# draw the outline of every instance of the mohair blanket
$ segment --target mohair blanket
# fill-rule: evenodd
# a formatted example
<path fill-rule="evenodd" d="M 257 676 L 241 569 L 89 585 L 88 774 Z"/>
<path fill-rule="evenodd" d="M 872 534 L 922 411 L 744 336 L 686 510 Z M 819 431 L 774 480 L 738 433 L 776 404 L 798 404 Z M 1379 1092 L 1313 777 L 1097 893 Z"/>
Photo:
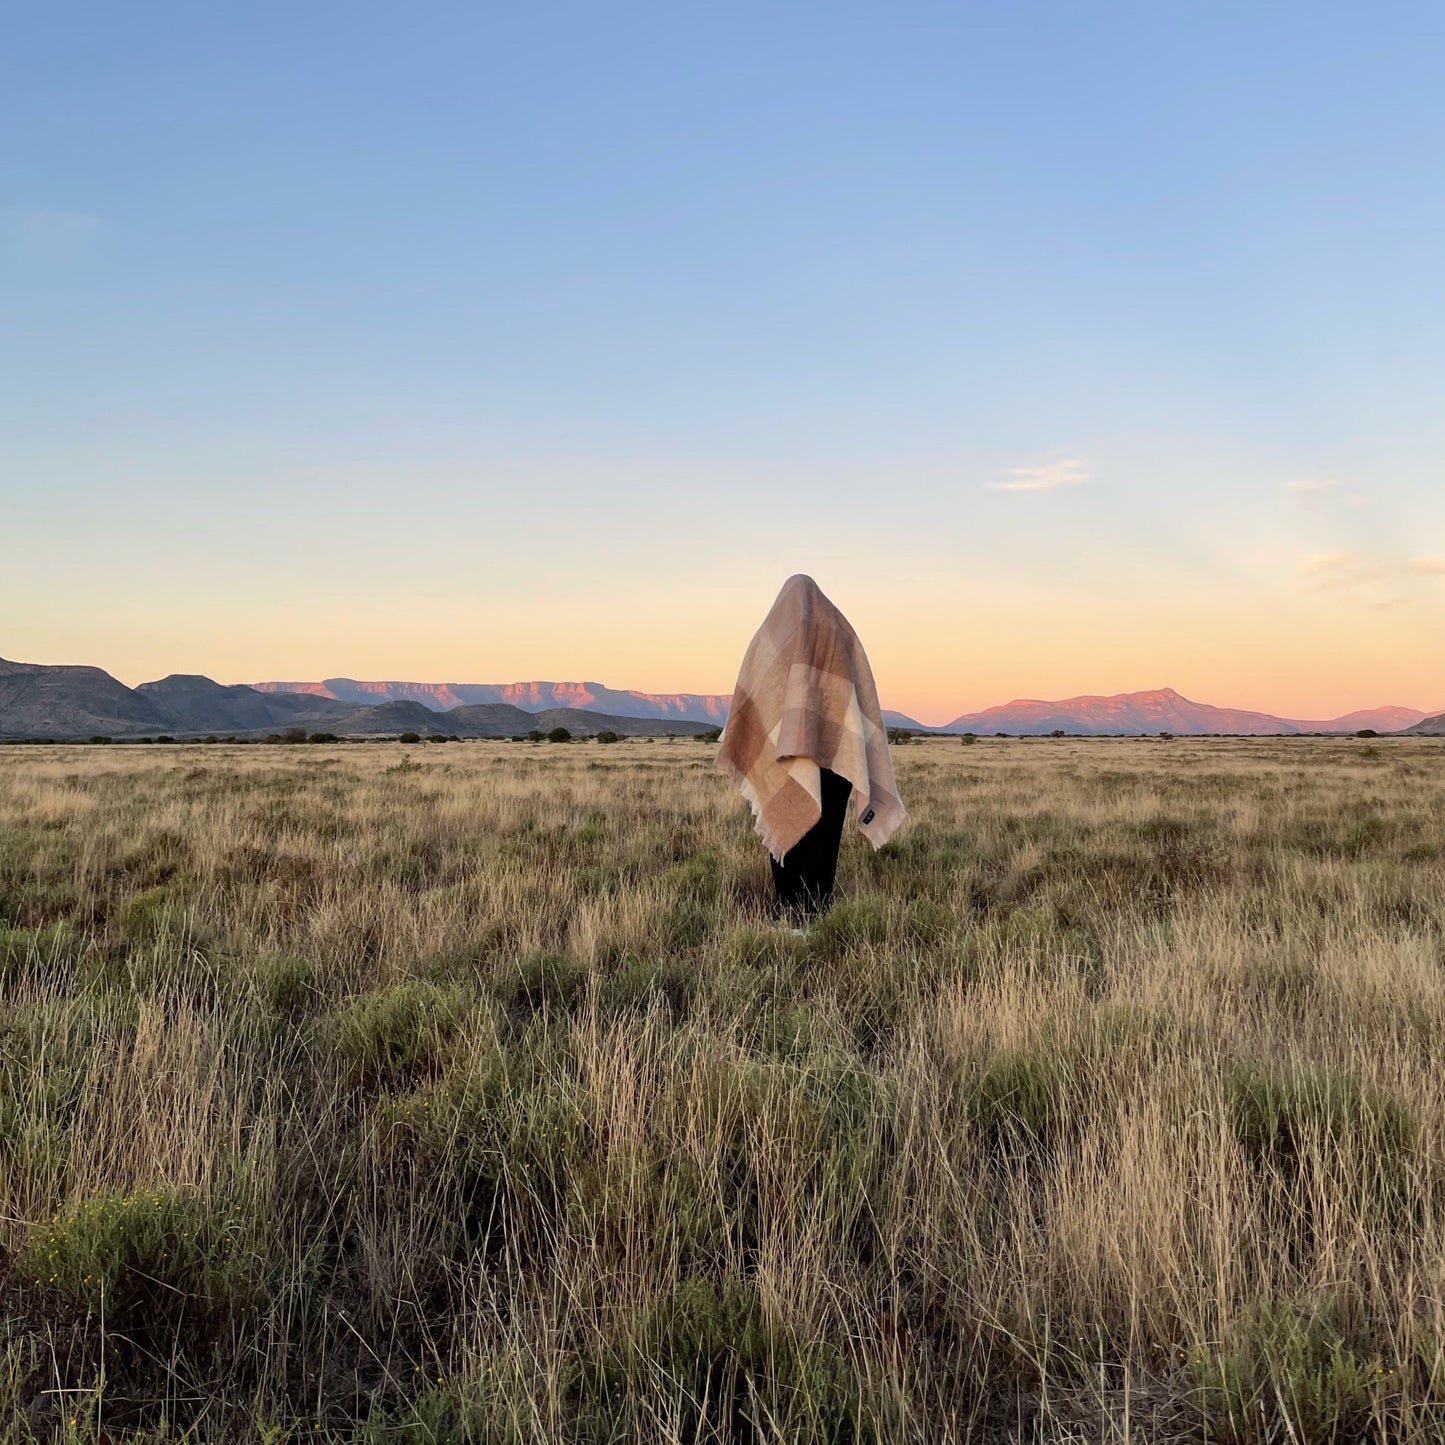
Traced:
<path fill-rule="evenodd" d="M 809 576 L 790 576 L 746 652 L 734 690 L 716 767 L 731 778 L 752 807 L 756 829 L 773 857 L 779 860 L 821 819 L 821 769 L 827 768 L 853 783 L 856 823 L 875 849 L 887 841 L 907 816 L 897 793 L 885 727 L 866 654 L 852 626 Z"/>

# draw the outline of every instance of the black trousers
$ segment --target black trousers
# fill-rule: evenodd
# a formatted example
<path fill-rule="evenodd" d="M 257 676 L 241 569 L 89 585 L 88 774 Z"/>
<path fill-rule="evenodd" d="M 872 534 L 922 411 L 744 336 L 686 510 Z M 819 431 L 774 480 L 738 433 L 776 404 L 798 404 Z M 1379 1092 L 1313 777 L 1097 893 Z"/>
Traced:
<path fill-rule="evenodd" d="M 849 780 L 827 769 L 821 769 L 821 818 L 784 856 L 782 862 L 771 860 L 773 877 L 779 903 L 790 914 L 800 917 L 811 917 L 825 912 L 831 903 L 842 834 L 853 786 Z"/>

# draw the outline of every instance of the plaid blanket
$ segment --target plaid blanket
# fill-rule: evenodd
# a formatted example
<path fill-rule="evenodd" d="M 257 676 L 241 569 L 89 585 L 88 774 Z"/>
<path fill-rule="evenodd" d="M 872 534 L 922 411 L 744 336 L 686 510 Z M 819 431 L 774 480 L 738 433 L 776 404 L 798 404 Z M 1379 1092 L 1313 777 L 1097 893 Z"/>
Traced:
<path fill-rule="evenodd" d="M 907 816 L 897 789 L 875 685 L 864 649 L 850 624 L 810 577 L 800 574 L 789 578 L 745 653 L 717 759 L 717 768 L 731 778 L 751 805 L 757 831 L 774 858 L 780 859 L 821 817 L 821 769 L 828 768 L 852 781 L 857 825 L 876 849 L 888 840 Z"/>

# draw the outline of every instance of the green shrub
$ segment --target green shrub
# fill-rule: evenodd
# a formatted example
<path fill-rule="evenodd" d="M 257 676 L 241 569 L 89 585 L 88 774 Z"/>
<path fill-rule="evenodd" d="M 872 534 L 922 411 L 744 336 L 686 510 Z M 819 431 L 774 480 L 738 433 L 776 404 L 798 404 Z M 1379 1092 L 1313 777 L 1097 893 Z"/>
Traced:
<path fill-rule="evenodd" d="M 309 1005 L 314 993 L 314 972 L 310 964 L 297 957 L 282 955 L 264 957 L 258 961 L 256 975 L 258 991 L 268 1007 L 276 1013 L 290 1015 L 303 1012 Z"/>
<path fill-rule="evenodd" d="M 162 931 L 163 918 L 167 902 L 167 890 L 163 887 L 153 887 L 133 895 L 124 906 L 120 918 L 121 931 L 129 942 L 136 944 L 153 939 Z"/>
<path fill-rule="evenodd" d="M 546 735 L 546 741 L 553 743 L 566 743 L 571 741 L 573 735 L 567 728 L 559 726 L 551 729 Z"/>
<path fill-rule="evenodd" d="M 817 1033 L 818 1011 L 815 1006 L 773 1001 L 769 1001 L 763 1009 L 759 1025 L 758 1048 L 765 1055 L 789 1062 L 803 1060 L 814 1047 Z"/>
<path fill-rule="evenodd" d="M 616 732 L 609 729 L 605 729 L 598 732 L 596 736 L 595 741 L 601 744 L 612 744 L 622 741 L 621 735 Z"/>
<path fill-rule="evenodd" d="M 448 1384 L 430 1384 L 406 1403 L 398 1404 L 385 1400 L 385 1392 L 379 1393 L 365 1422 L 355 1439 L 355 1445 L 482 1445 L 494 1441 L 508 1445 L 521 1445 L 522 1435 L 509 1431 L 505 1413 L 494 1409 L 486 1399 L 475 1399 Z"/>
<path fill-rule="evenodd" d="M 723 865 L 717 854 L 705 850 L 693 854 L 680 863 L 667 870 L 662 879 L 663 887 L 676 897 L 700 903 L 712 903 L 721 895 L 724 879 Z"/>
<path fill-rule="evenodd" d="M 1283 829 L 1282 838 L 1285 844 L 1315 856 L 1357 858 L 1382 851 L 1398 834 L 1398 823 L 1374 813 L 1368 813 L 1349 820 L 1338 815 L 1297 818 Z"/>
<path fill-rule="evenodd" d="M 837 898 L 828 912 L 814 924 L 810 944 L 818 955 L 833 957 L 885 948 L 914 947 L 936 942 L 946 935 L 953 922 L 951 913 L 943 905 L 921 898 L 898 901 L 881 892 L 868 892 Z"/>
<path fill-rule="evenodd" d="M 60 967 L 79 958 L 87 945 L 86 936 L 67 918 L 50 924 L 36 927 L 13 927 L 0 920 L 0 981 L 24 971 L 53 975 Z"/>
<path fill-rule="evenodd" d="M 588 970 L 582 965 L 567 955 L 542 953 L 522 961 L 514 972 L 504 977 L 497 986 L 498 1001 L 512 1014 L 527 1015 L 553 1010 L 569 1011 L 579 1003 L 586 989 Z"/>
<path fill-rule="evenodd" d="M 415 732 L 409 731 L 403 733 L 398 737 L 397 741 L 404 744 L 415 744 L 420 743 L 421 739 L 420 735 Z"/>
<path fill-rule="evenodd" d="M 21 1270 L 44 1295 L 64 1300 L 98 1320 L 103 1311 L 108 1330 L 140 1342 L 188 1332 L 199 1341 L 254 1308 L 260 1294 L 242 1243 L 241 1220 L 192 1197 L 157 1188 L 125 1195 L 99 1194 L 30 1232 Z"/>
<path fill-rule="evenodd" d="M 1226 1074 L 1226 1095 L 1235 1132 L 1248 1158 L 1287 1173 L 1296 1172 L 1310 1143 L 1336 1151 L 1348 1138 L 1354 1142 L 1363 1159 L 1379 1170 L 1396 1173 L 1412 1151 L 1417 1133 L 1415 1117 L 1404 1102 L 1326 1067 L 1285 1071 L 1244 1067 Z"/>
<path fill-rule="evenodd" d="M 976 744 L 977 738 L 975 734 L 971 732 L 966 732 L 960 735 L 960 741 L 962 745 L 969 746 Z"/>
<path fill-rule="evenodd" d="M 585 1420 L 610 1426 L 609 1438 L 639 1438 L 645 1419 L 636 1409 L 638 1402 L 663 1394 L 669 1401 L 668 1417 L 683 1440 L 723 1439 L 749 1445 L 781 1440 L 849 1445 L 874 1438 L 862 1419 L 861 1390 L 843 1356 L 825 1341 L 802 1344 L 766 1320 L 756 1295 L 748 1289 L 695 1276 L 682 1279 L 673 1294 L 652 1306 L 632 1330 L 611 1340 L 599 1359 L 582 1362 L 571 1401 Z"/>
<path fill-rule="evenodd" d="M 674 1020 L 684 1017 L 697 986 L 696 970 L 674 961 L 653 960 L 634 957 L 628 959 L 601 984 L 599 1000 L 601 1007 L 610 1013 L 645 1012 L 660 999 Z"/>
<path fill-rule="evenodd" d="M 814 923 L 810 942 L 817 951 L 829 955 L 837 955 L 862 948 L 883 946 L 888 940 L 891 909 L 888 897 L 880 893 L 859 893 L 837 897 L 828 912 Z"/>
<path fill-rule="evenodd" d="M 1361 1354 L 1323 1316 L 1292 1302 L 1264 1301 L 1254 1306 L 1228 1328 L 1222 1345 L 1193 1352 L 1191 1362 L 1213 1438 L 1253 1445 L 1282 1440 L 1348 1442 L 1371 1437 L 1373 1391 L 1393 1373 L 1376 1354 Z"/>
<path fill-rule="evenodd" d="M 328 732 L 315 732 L 309 735 L 308 742 L 315 744 L 323 744 L 336 743 L 340 741 L 338 735 Z M 208 741 L 214 741 L 214 739 L 208 739 Z"/>
<path fill-rule="evenodd" d="M 803 962 L 808 952 L 810 940 L 776 928 L 745 921 L 735 925 L 718 940 L 716 957 L 721 970 L 732 973 L 740 973 L 750 982 L 769 980 L 780 974 L 786 976 Z"/>
<path fill-rule="evenodd" d="M 464 985 L 441 986 L 418 980 L 411 980 L 357 998 L 339 1015 L 337 1049 L 352 1079 L 367 1085 L 393 1088 L 441 1068 L 465 1020 L 476 1004 L 475 994 Z"/>
<path fill-rule="evenodd" d="M 1004 1050 L 995 1054 L 967 1097 L 969 1113 L 991 1148 L 1024 1145 L 1050 1146 L 1064 1114 L 1069 1070 L 1058 1050 L 1042 1043 L 1031 1050 Z"/>
<path fill-rule="evenodd" d="M 670 952 L 685 952 L 696 948 L 705 942 L 712 932 L 713 918 L 707 906 L 696 897 L 684 896 L 677 899 L 669 909 L 663 931 L 662 941 L 664 948 Z"/>
<path fill-rule="evenodd" d="M 1356 858 L 1380 849 L 1388 843 L 1394 835 L 1395 827 L 1390 821 L 1375 815 L 1370 815 L 1355 823 L 1345 836 L 1343 842 L 1343 850 L 1348 857 Z"/>

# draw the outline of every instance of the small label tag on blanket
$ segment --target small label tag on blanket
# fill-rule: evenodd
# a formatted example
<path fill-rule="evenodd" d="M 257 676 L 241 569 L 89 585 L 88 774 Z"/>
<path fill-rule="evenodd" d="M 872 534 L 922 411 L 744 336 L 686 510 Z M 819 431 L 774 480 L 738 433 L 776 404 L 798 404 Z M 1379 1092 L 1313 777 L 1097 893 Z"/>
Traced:
<path fill-rule="evenodd" d="M 875 815 L 875 811 L 871 806 L 861 815 L 860 824 L 865 826 L 873 821 Z"/>

